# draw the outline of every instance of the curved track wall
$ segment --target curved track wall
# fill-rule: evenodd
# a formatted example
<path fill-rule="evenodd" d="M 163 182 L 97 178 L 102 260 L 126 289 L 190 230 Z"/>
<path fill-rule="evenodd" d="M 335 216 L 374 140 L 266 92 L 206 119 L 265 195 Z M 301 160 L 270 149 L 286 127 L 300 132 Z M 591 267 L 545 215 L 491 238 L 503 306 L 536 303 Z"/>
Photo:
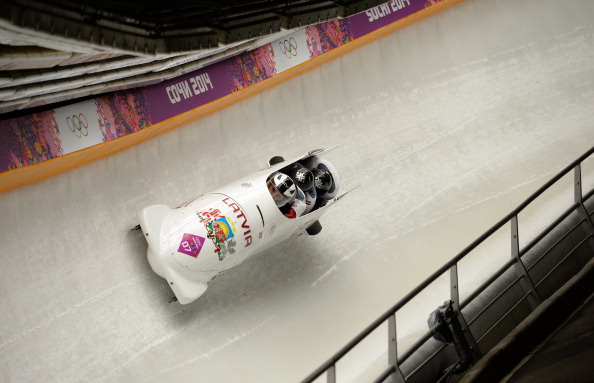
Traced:
<path fill-rule="evenodd" d="M 23 117 L 0 121 L 0 192 L 59 173 L 109 155 L 220 109 L 304 72 L 337 56 L 458 2 L 462 0 L 429 1 L 423 0 L 395 0 L 350 17 L 310 26 L 296 31 L 255 49 L 216 63 L 210 66 L 155 85 L 121 91 L 76 104 Z"/>

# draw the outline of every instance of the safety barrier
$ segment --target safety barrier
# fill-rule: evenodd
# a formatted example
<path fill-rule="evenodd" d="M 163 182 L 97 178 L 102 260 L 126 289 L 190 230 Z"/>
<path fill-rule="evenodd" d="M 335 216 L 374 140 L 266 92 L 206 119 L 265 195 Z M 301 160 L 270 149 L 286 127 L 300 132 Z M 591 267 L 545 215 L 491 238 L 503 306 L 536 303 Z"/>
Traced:
<path fill-rule="evenodd" d="M 434 339 L 444 324 L 440 323 L 429 329 L 402 354 L 398 353 L 397 325 L 396 314 L 441 277 L 447 278 L 449 273 L 449 290 L 444 293 L 449 296 L 474 360 L 485 354 L 543 302 L 578 272 L 592 259 L 594 252 L 594 225 L 592 219 L 593 189 L 584 194 L 582 183 L 582 166 L 594 153 L 593 147 L 540 188 L 525 201 L 393 306 L 306 378 L 303 383 L 313 382 L 325 374 L 327 383 L 335 383 L 337 378 L 337 363 L 377 329 L 388 324 L 387 354 L 388 366 L 373 382 L 440 382 L 448 380 L 454 367 L 460 360 L 449 345 Z M 459 266 L 469 254 L 487 241 L 500 234 L 506 226 L 511 230 L 504 236 L 511 246 L 510 257 L 505 263 L 462 300 L 460 296 Z M 547 221 L 551 223 L 537 233 L 521 247 L 519 215 L 528 209 L 543 210 L 537 200 L 547 191 L 559 194 L 558 190 L 566 181 L 573 203 L 555 218 Z M 427 317 L 417 319 L 425 323 Z"/>
<path fill-rule="evenodd" d="M 10 119 L 0 120 L 0 192 L 41 180 L 111 155 L 242 100 L 292 78 L 394 31 L 445 9 L 464 0 L 392 0 L 343 19 L 336 19 L 302 28 L 275 40 L 218 61 L 199 69 L 175 76 L 166 80 L 154 74 L 146 81 L 151 84 L 99 95 L 95 98 L 61 107 Z"/>

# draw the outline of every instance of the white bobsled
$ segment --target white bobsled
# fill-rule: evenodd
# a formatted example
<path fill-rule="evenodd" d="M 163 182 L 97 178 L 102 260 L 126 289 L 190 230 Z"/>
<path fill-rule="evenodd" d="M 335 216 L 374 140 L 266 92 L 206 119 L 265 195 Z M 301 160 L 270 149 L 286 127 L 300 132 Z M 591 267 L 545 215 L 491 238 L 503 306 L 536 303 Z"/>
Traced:
<path fill-rule="evenodd" d="M 141 224 L 137 228 L 142 230 L 148 244 L 147 254 L 150 265 L 156 274 L 166 279 L 180 304 L 187 304 L 195 300 L 205 292 L 209 282 L 221 274 L 237 266 L 261 252 L 279 243 L 307 232 L 312 236 L 321 230 L 319 219 L 341 196 L 336 195 L 339 190 L 333 190 L 333 195 L 327 196 L 325 205 L 297 218 L 288 218 L 279 210 L 267 188 L 266 180 L 271 174 L 296 162 L 320 161 L 318 156 L 326 151 L 320 148 L 292 161 L 285 161 L 280 157 L 272 158 L 268 167 L 174 208 L 163 205 L 151 205 L 141 210 L 138 215 Z M 338 172 L 330 165 L 335 181 L 340 184 Z"/>

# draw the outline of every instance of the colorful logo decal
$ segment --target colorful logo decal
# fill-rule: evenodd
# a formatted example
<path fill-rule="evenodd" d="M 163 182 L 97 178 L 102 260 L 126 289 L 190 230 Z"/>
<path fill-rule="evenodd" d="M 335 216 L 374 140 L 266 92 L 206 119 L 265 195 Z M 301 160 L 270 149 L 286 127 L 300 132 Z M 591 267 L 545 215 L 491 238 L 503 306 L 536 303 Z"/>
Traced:
<path fill-rule="evenodd" d="M 220 261 L 224 260 L 227 255 L 236 253 L 237 241 L 245 247 L 250 246 L 253 242 L 250 225 L 247 216 L 237 202 L 236 202 L 228 196 L 220 201 L 221 205 L 225 205 L 224 207 L 227 212 L 227 207 L 231 209 L 228 214 L 232 214 L 233 218 L 223 215 L 219 209 L 211 208 L 207 210 L 199 211 L 196 213 L 201 223 L 203 223 L 207 231 L 207 238 L 213 241 L 215 248 L 214 252 L 218 254 Z"/>
<path fill-rule="evenodd" d="M 296 40 L 292 37 L 288 40 L 284 40 L 283 42 L 279 42 L 279 46 L 282 53 L 286 55 L 286 57 L 290 59 L 292 57 L 297 56 L 297 44 Z"/>
<path fill-rule="evenodd" d="M 83 136 L 88 136 L 88 122 L 84 114 L 80 113 L 78 116 L 74 115 L 71 117 L 67 117 L 67 123 L 68 127 L 71 132 L 75 133 L 76 137 L 80 139 Z"/>
<path fill-rule="evenodd" d="M 234 223 L 230 223 L 226 217 L 222 217 L 213 222 L 212 226 L 216 237 L 220 242 L 224 242 L 234 237 Z"/>
<path fill-rule="evenodd" d="M 191 256 L 197 258 L 205 242 L 205 238 L 198 236 L 192 234 L 184 233 L 182 240 L 178 249 L 178 252 L 186 254 Z"/>
<path fill-rule="evenodd" d="M 235 247 L 237 244 L 234 238 L 236 229 L 235 224 L 230 218 L 222 216 L 220 210 L 216 209 L 210 209 L 206 211 L 197 212 L 197 216 L 204 225 L 208 233 L 208 238 L 212 240 L 215 246 L 215 251 L 219 256 L 219 260 L 221 261 L 229 254 L 235 254 Z"/>

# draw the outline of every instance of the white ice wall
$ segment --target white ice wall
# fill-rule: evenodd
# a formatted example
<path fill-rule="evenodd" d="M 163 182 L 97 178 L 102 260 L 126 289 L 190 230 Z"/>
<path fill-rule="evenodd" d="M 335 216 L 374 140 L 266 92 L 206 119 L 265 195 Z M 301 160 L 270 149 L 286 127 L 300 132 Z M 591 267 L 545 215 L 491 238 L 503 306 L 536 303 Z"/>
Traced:
<path fill-rule="evenodd" d="M 36 184 L 0 194 L 0 380 L 4 382 L 296 382 L 303 378 L 390 306 L 560 170 L 594 144 L 594 1 L 468 0 L 256 96 L 121 153 Z M 188 306 L 167 303 L 172 294 L 164 281 L 152 273 L 145 258 L 146 244 L 140 233 L 131 232 L 138 209 L 153 203 L 176 204 L 262 167 L 271 155 L 292 157 L 313 148 L 342 144 L 329 158 L 341 170 L 346 185 L 364 184 L 324 217 L 320 236 L 296 239 L 217 279 L 201 299 Z M 338 375 L 350 379 L 358 375 L 360 364 L 352 360 Z M 428 307 L 437 307 L 446 297 L 436 296 L 427 300 Z M 369 361 L 384 353 L 384 349 L 366 353 Z"/>

